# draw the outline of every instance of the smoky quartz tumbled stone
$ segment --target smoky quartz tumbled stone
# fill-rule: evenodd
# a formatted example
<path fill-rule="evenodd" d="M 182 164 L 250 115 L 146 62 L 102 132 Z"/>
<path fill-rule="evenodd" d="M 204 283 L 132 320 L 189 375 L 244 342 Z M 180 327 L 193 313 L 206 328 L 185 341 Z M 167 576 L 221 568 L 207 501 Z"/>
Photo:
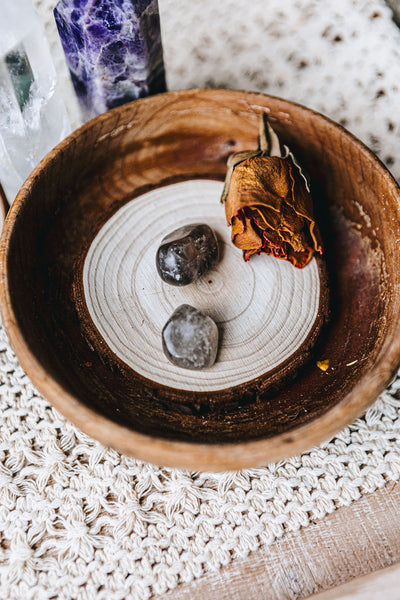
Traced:
<path fill-rule="evenodd" d="M 193 224 L 181 227 L 168 235 L 163 239 L 156 255 L 156 264 L 158 272 L 164 282 L 177 286 L 183 286 L 191 283 L 210 269 L 218 262 L 218 242 L 212 229 L 207 224 Z"/>
<path fill-rule="evenodd" d="M 166 356 L 173 364 L 186 369 L 198 370 L 210 367 L 214 364 L 216 358 L 218 347 L 218 328 L 212 318 L 193 307 L 184 303 L 176 309 L 165 325 L 162 332 L 163 349 Z"/>

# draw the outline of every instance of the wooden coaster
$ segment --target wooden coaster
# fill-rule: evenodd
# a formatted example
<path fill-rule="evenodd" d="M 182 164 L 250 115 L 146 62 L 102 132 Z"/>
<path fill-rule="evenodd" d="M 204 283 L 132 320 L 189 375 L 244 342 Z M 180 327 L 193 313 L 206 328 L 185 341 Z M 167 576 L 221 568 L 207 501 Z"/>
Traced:
<path fill-rule="evenodd" d="M 292 356 L 301 356 L 303 347 L 310 335 L 322 323 L 317 318 L 320 306 L 320 281 L 318 265 L 314 259 L 305 269 L 297 269 L 288 262 L 264 255 L 255 256 L 248 262 L 243 261 L 242 254 L 231 242 L 223 206 L 219 202 L 223 185 L 219 180 L 189 180 L 152 190 L 127 203 L 110 218 L 93 240 L 85 260 L 83 272 L 84 295 L 90 316 L 99 334 L 95 344 L 104 351 L 104 342 L 117 357 L 139 374 L 160 384 L 187 391 L 215 391 L 242 384 L 258 377 L 274 373 L 274 381 L 281 365 L 287 365 Z M 207 223 L 217 233 L 220 249 L 220 260 L 217 267 L 189 286 L 177 287 L 163 283 L 156 270 L 155 259 L 157 249 L 163 237 L 178 227 L 192 223 Z M 211 316 L 218 325 L 220 338 L 219 352 L 216 363 L 209 369 L 194 371 L 180 368 L 170 363 L 162 351 L 161 330 L 174 310 L 183 303 L 190 304 Z"/>

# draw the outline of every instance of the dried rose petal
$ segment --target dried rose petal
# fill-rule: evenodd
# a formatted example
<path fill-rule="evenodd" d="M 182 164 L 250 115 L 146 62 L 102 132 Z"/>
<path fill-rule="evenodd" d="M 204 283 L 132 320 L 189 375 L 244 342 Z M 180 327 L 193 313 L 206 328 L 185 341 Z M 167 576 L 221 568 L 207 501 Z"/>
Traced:
<path fill-rule="evenodd" d="M 225 203 L 225 210 L 228 225 L 232 226 L 232 242 L 243 251 L 244 260 L 248 260 L 253 254 L 263 252 L 288 260 L 297 267 L 302 268 L 308 263 L 315 251 L 322 253 L 322 242 L 318 227 L 314 219 L 312 198 L 305 178 L 292 155 L 287 149 L 284 156 L 271 156 L 268 152 L 273 147 L 276 153 L 280 154 L 280 146 L 276 135 L 263 118 L 263 127 L 268 127 L 267 131 L 262 131 L 261 139 L 267 139 L 268 148 L 257 151 L 243 152 L 233 155 L 228 162 L 228 171 L 222 199 Z"/>
<path fill-rule="evenodd" d="M 330 361 L 328 359 L 325 360 L 317 361 L 317 367 L 324 372 L 328 370 Z"/>

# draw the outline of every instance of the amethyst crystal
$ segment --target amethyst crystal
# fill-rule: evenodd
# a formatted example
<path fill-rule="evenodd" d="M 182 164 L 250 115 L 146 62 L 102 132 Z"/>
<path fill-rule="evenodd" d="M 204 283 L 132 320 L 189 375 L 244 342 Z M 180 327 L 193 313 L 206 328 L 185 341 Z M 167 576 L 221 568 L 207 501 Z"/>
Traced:
<path fill-rule="evenodd" d="M 73 83 L 83 111 L 85 118 L 91 118 L 107 110 L 132 100 L 154 93 L 162 92 L 166 89 L 160 29 L 160 23 L 157 0 L 60 0 L 54 10 L 55 18 Z"/>
<path fill-rule="evenodd" d="M 212 318 L 193 307 L 184 303 L 176 309 L 164 327 L 162 333 L 163 350 L 168 359 L 174 364 L 182 368 L 197 370 L 210 367 L 214 364 L 218 349 L 218 328 Z"/>

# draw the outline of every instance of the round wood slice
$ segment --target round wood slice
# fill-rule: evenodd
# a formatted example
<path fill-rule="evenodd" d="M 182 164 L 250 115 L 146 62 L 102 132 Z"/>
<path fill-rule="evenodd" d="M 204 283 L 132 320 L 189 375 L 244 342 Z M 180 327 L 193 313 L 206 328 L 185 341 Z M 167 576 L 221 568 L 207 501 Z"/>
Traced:
<path fill-rule="evenodd" d="M 93 343 L 104 352 L 108 350 L 139 374 L 161 385 L 183 390 L 200 392 L 222 390 L 269 374 L 275 384 L 284 375 L 293 361 L 298 366 L 306 359 L 310 339 L 314 340 L 324 319 L 317 318 L 321 310 L 319 267 L 313 259 L 306 268 L 296 269 L 289 262 L 265 255 L 255 256 L 248 262 L 244 262 L 241 251 L 232 244 L 223 206 L 220 202 L 223 184 L 219 181 L 196 179 L 157 188 L 128 202 L 109 219 L 93 240 L 84 263 L 83 286 L 86 305 L 93 323 Z M 161 280 L 155 267 L 155 257 L 162 238 L 176 228 L 193 223 L 207 223 L 215 232 L 219 241 L 220 260 L 217 266 L 192 284 L 181 287 L 171 286 Z M 210 368 L 198 372 L 180 368 L 168 361 L 162 350 L 161 330 L 175 308 L 186 302 L 212 317 L 218 326 L 220 342 L 217 362 Z"/>

